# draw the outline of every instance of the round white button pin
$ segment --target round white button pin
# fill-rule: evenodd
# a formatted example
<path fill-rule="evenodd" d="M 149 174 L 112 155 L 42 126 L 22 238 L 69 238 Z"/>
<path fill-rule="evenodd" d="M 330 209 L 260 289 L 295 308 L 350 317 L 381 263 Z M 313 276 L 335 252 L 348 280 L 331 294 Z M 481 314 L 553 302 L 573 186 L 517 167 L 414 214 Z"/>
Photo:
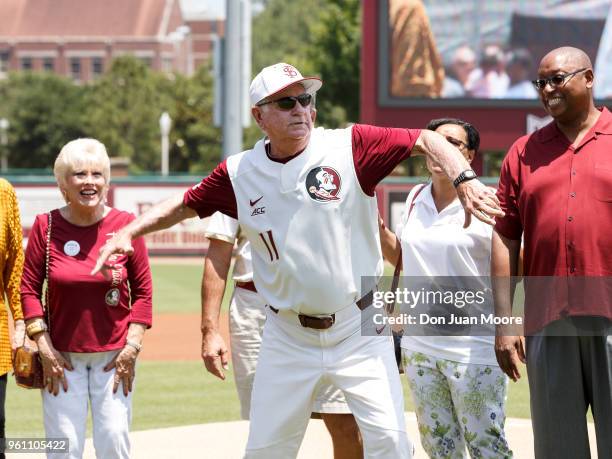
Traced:
<path fill-rule="evenodd" d="M 66 242 L 64 246 L 64 251 L 66 255 L 71 256 L 76 256 L 80 251 L 80 246 L 78 242 L 73 240 L 69 240 L 71 241 Z"/>

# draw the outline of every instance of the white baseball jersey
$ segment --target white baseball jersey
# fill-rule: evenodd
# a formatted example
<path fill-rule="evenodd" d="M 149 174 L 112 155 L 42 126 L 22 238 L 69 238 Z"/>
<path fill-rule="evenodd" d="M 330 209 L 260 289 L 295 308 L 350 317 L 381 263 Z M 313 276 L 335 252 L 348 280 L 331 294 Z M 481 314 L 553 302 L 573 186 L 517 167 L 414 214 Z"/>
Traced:
<path fill-rule="evenodd" d="M 227 158 L 227 169 L 236 198 L 238 219 L 242 230 L 251 242 L 254 282 L 267 303 L 278 309 L 292 309 L 297 312 L 312 315 L 333 313 L 353 303 L 373 288 L 373 284 L 362 287 L 362 276 L 382 276 L 383 266 L 377 224 L 377 200 L 363 191 L 356 175 L 352 151 L 351 128 L 336 130 L 317 128 L 312 133 L 309 145 L 302 153 L 285 164 L 272 161 L 267 157 L 263 140 L 259 141 L 254 148 Z"/>
<path fill-rule="evenodd" d="M 253 270 L 252 266 L 250 245 L 247 239 L 240 230 L 238 221 L 217 211 L 210 218 L 205 232 L 205 236 L 210 239 L 219 239 L 233 244 L 237 239 L 237 251 L 233 270 L 232 277 L 235 282 L 250 282 L 253 278 Z"/>

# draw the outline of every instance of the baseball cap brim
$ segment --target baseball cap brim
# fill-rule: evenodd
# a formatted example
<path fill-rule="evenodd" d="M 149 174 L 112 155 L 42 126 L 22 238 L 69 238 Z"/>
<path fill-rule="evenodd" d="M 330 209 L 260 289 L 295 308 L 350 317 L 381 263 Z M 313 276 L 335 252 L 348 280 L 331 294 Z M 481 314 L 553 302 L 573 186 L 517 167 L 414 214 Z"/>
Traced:
<path fill-rule="evenodd" d="M 280 88 L 264 97 L 260 99 L 257 103 L 259 103 L 265 99 L 269 99 L 273 96 L 281 92 L 292 85 L 299 84 L 303 86 L 306 93 L 313 94 L 317 92 L 321 88 L 323 83 L 321 79 L 317 77 L 306 77 L 299 80 L 292 81 L 288 84 Z"/>

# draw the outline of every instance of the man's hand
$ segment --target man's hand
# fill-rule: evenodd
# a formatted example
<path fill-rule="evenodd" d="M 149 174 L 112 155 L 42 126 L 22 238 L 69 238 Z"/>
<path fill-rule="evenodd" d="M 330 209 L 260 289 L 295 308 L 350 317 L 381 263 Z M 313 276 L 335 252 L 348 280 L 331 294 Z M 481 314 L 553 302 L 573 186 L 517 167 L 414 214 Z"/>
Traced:
<path fill-rule="evenodd" d="M 115 372 L 113 386 L 113 393 L 117 392 L 120 381 L 123 387 L 123 394 L 127 397 L 129 392 L 132 390 L 135 373 L 135 365 L 138 352 L 132 347 L 126 345 L 103 369 L 107 372 L 115 368 Z"/>
<path fill-rule="evenodd" d="M 519 362 L 526 363 L 524 340 L 524 336 L 496 336 L 495 341 L 495 352 L 498 363 L 503 372 L 516 383 L 521 376 L 519 369 Z"/>
<path fill-rule="evenodd" d="M 122 231 L 117 233 L 102 246 L 95 266 L 91 272 L 91 276 L 101 271 L 105 272 L 112 268 L 113 266 L 109 264 L 109 258 L 114 254 L 123 254 L 132 255 L 134 250 L 131 243 L 132 239 L 129 233 Z"/>
<path fill-rule="evenodd" d="M 492 226 L 495 224 L 495 217 L 502 217 L 505 215 L 501 208 L 498 200 L 493 190 L 475 179 L 461 183 L 457 188 L 457 193 L 465 212 L 465 220 L 464 229 L 470 225 L 472 213 L 478 219 Z"/>
<path fill-rule="evenodd" d="M 229 352 L 223 339 L 217 330 L 208 329 L 208 330 L 203 331 L 202 342 L 202 357 L 207 371 L 212 374 L 223 380 L 225 379 L 225 375 L 223 371 L 228 369 L 228 362 Z"/>
<path fill-rule="evenodd" d="M 12 339 L 11 347 L 14 352 L 18 348 L 23 346 L 25 342 L 25 331 L 26 329 L 24 320 L 16 320 L 14 324 L 14 331 Z"/>

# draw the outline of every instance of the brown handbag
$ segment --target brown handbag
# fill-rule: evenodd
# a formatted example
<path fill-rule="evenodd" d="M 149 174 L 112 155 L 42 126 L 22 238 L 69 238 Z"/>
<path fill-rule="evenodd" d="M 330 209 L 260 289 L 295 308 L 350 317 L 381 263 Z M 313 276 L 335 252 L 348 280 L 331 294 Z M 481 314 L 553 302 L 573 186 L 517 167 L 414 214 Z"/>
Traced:
<path fill-rule="evenodd" d="M 17 348 L 13 356 L 13 369 L 17 385 L 29 389 L 42 389 L 44 386 L 44 375 L 42 363 L 38 349 L 35 342 L 28 340 L 31 344 L 25 343 L 24 346 Z M 47 320 L 48 330 L 50 330 L 50 325 L 48 309 L 48 302 L 49 296 L 48 292 L 49 278 L 49 267 L 51 228 L 52 221 L 51 212 L 48 213 L 48 222 L 45 261 L 45 279 L 48 281 L 45 289 L 45 300 L 43 304 L 43 312 Z"/>
<path fill-rule="evenodd" d="M 29 389 L 42 389 L 44 386 L 43 368 L 39 353 L 34 343 L 34 347 L 27 345 L 17 348 L 13 357 L 13 366 L 16 383 L 20 386 Z"/>

